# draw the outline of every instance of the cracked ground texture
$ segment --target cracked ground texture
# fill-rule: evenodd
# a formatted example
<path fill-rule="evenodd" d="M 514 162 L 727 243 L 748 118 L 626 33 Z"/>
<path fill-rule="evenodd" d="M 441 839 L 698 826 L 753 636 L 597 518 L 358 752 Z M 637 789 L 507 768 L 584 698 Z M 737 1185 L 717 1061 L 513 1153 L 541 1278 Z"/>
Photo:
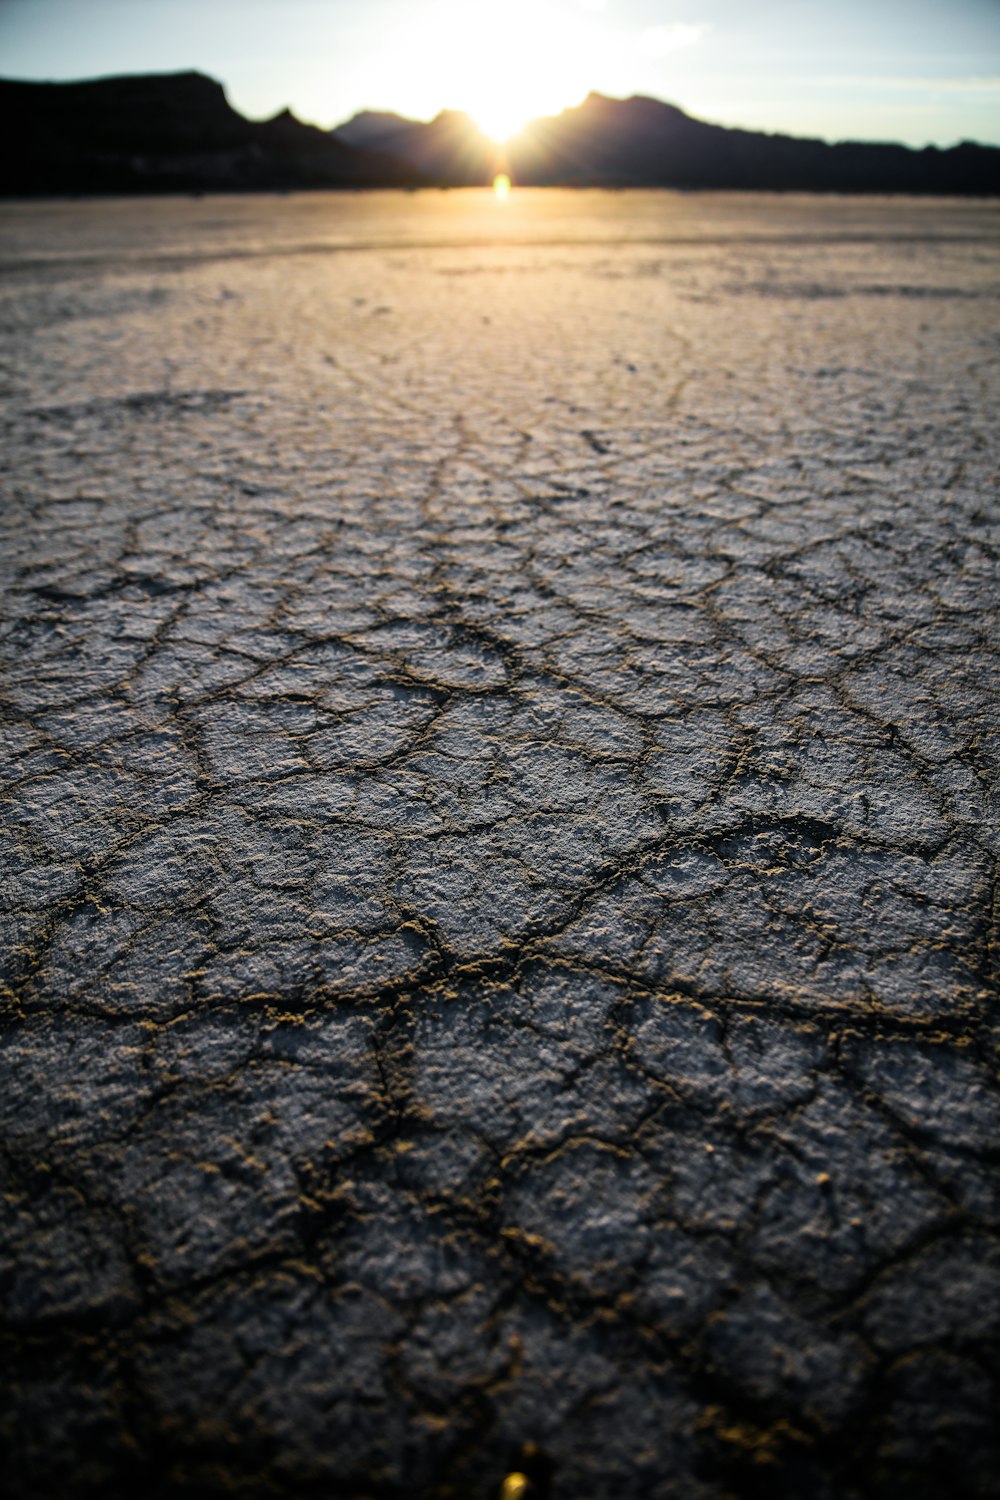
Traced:
<path fill-rule="evenodd" d="M 999 1295 L 995 957 L 997 702 L 998 206 L 702 195 L 529 192 L 501 204 L 475 193 L 8 206 L 0 229 L 3 425 L 5 988 L 1 1022 L 3 1482 L 12 1497 L 491 1497 L 522 1440 L 543 1445 L 559 1499 L 995 1495 Z"/>

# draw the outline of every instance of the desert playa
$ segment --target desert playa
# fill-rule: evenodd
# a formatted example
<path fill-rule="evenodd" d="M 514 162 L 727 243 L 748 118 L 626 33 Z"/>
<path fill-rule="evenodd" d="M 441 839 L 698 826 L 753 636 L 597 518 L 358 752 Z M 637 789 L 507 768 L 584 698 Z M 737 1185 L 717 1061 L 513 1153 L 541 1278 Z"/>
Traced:
<path fill-rule="evenodd" d="M 998 1331 L 996 1022 L 997 516 L 1000 208 L 996 202 L 515 189 L 504 200 L 487 190 L 10 203 L 0 219 L 4 805 L 9 886 L 3 1026 L 3 1418 L 11 1496 L 493 1497 L 523 1442 L 538 1444 L 559 1500 L 984 1496 L 997 1472 L 989 1355 Z"/>

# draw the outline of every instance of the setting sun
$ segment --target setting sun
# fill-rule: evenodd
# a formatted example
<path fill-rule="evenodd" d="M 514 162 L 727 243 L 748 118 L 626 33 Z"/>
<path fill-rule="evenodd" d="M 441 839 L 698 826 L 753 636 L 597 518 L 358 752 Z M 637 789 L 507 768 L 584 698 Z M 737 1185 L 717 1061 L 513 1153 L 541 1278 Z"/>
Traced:
<path fill-rule="evenodd" d="M 496 197 L 500 200 L 504 200 L 509 196 L 511 189 L 511 184 L 510 177 L 505 173 L 500 173 L 494 178 L 493 189 Z"/>
<path fill-rule="evenodd" d="M 442 6 L 434 32 L 434 47 L 422 70 L 437 79 L 441 100 L 468 113 L 484 133 L 500 146 L 519 133 L 532 118 L 556 113 L 581 101 L 591 87 L 598 50 L 585 16 L 544 0 L 513 0 L 506 6 Z"/>
<path fill-rule="evenodd" d="M 521 131 L 537 111 L 520 107 L 515 100 L 498 99 L 495 103 L 489 103 L 476 107 L 472 112 L 474 120 L 484 134 L 499 145 L 504 144 Z"/>

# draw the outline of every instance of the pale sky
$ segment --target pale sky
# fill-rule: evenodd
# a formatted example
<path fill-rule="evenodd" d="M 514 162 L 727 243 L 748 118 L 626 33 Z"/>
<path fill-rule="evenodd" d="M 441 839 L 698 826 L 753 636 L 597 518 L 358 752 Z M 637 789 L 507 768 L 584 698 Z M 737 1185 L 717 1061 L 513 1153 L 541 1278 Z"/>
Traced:
<path fill-rule="evenodd" d="M 299 117 L 327 127 L 341 122 L 361 108 L 382 108 L 428 119 L 444 107 L 465 109 L 500 133 L 530 116 L 577 104 L 590 89 L 617 96 L 652 94 L 713 122 L 806 135 L 949 145 L 963 138 L 1000 144 L 1000 0 L 676 0 L 279 0 L 0 0 L 0 76 L 55 80 L 131 72 L 204 71 L 223 82 L 233 107 L 256 119 L 290 106 Z"/>

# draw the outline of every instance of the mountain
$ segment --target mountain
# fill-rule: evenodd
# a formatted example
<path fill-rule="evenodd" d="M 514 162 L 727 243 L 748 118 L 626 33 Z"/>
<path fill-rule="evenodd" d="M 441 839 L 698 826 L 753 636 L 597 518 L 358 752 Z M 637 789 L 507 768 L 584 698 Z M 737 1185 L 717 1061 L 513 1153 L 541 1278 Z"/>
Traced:
<path fill-rule="evenodd" d="M 917 150 L 894 144 L 848 142 L 831 145 L 822 141 L 722 127 L 697 120 L 676 107 L 645 96 L 618 101 L 592 92 L 582 105 L 554 117 L 537 120 L 508 147 L 513 179 L 523 183 L 580 183 L 625 186 L 854 192 L 957 193 L 1000 193 L 1000 148 L 965 143 L 945 151 L 934 147 Z"/>
<path fill-rule="evenodd" d="M 375 147 L 406 162 L 435 183 L 452 186 L 473 186 L 491 182 L 496 173 L 504 169 L 502 152 L 475 124 L 467 114 L 455 111 L 442 111 L 429 123 L 415 121 L 387 112 L 364 111 L 331 133 L 335 139 L 348 144 Z"/>
<path fill-rule="evenodd" d="M 331 133 L 304 124 L 287 110 L 268 121 L 249 121 L 230 107 L 221 84 L 194 71 L 180 74 L 117 77 L 70 83 L 40 83 L 0 80 L 0 129 L 8 146 L 0 163 L 0 195 L 478 185 L 488 183 L 502 169 L 522 184 L 1000 195 L 1000 148 L 967 143 L 945 150 L 872 143 L 835 144 L 711 125 L 653 98 L 612 99 L 593 92 L 580 106 L 534 122 L 501 151 L 464 114 L 446 110 L 427 124 L 387 112 L 365 111 Z"/>
<path fill-rule="evenodd" d="M 246 190 L 322 187 L 411 186 L 422 179 L 406 161 L 330 138 L 329 133 L 299 122 L 287 109 L 268 122 L 249 121 L 230 107 L 221 84 L 196 72 L 182 74 L 114 77 L 74 83 L 36 83 L 0 79 L 0 131 L 8 144 L 0 164 L 0 194 L 23 196 L 68 193 Z"/>
<path fill-rule="evenodd" d="M 645 96 L 619 100 L 593 93 L 579 106 L 533 122 L 499 153 L 463 115 L 445 112 L 427 125 L 390 114 L 361 114 L 333 133 L 341 141 L 364 140 L 405 161 L 441 184 L 487 183 L 496 170 L 506 169 L 520 185 L 572 185 L 938 194 L 1000 194 L 1000 148 L 967 143 L 943 151 L 931 146 L 921 151 L 893 144 L 847 142 L 831 145 L 821 141 L 717 126 L 698 120 L 676 107 Z"/>
<path fill-rule="evenodd" d="M 380 148 L 385 140 L 422 126 L 422 122 L 388 111 L 363 110 L 352 117 L 350 121 L 329 133 L 350 146 Z"/>

